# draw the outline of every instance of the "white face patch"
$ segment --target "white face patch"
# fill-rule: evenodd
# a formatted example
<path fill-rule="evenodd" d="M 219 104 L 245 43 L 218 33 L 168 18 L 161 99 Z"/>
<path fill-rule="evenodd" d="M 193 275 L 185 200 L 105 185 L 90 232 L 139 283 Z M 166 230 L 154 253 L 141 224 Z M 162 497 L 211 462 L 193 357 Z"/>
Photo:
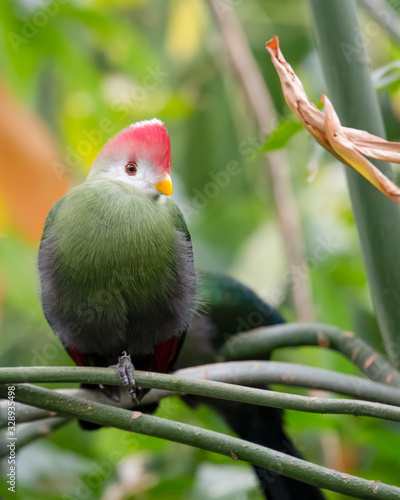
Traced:
<path fill-rule="evenodd" d="M 86 180 L 92 182 L 98 180 L 113 180 L 121 182 L 150 195 L 159 196 L 160 192 L 156 188 L 157 183 L 162 192 L 172 190 L 169 178 L 166 179 L 166 170 L 169 170 L 170 162 L 170 150 L 168 134 L 161 120 L 153 119 L 135 123 L 126 128 L 107 143 L 97 156 Z M 146 148 L 146 141 L 150 143 L 147 147 L 155 147 L 159 149 L 150 155 Z M 154 157 L 161 158 L 162 165 L 155 164 L 150 160 Z M 149 129 L 149 133 L 142 133 L 141 128 Z M 133 167 L 127 169 L 126 166 L 135 162 Z M 140 159 L 143 154 L 144 158 Z"/>
<path fill-rule="evenodd" d="M 153 195 L 160 195 L 156 188 L 156 183 L 163 181 L 163 174 L 151 164 L 140 160 L 136 164 L 137 170 L 135 175 L 129 175 L 126 171 L 127 161 L 117 161 L 110 164 L 103 174 L 113 180 L 117 180 L 123 182 L 144 192 Z"/>

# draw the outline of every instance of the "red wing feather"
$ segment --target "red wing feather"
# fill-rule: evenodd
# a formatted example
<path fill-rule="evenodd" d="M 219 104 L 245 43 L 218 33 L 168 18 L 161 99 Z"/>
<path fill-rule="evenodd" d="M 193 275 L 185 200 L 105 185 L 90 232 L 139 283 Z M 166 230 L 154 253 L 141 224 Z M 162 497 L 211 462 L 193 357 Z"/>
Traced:
<path fill-rule="evenodd" d="M 67 351 L 70 356 L 77 366 L 89 366 L 90 364 L 83 353 L 82 353 L 78 350 L 74 348 L 66 348 Z"/>
<path fill-rule="evenodd" d="M 137 366 L 138 369 L 155 371 L 161 373 L 166 373 L 172 366 L 179 352 L 182 343 L 184 339 L 183 335 L 178 335 L 172 337 L 166 341 L 156 346 L 154 356 L 146 356 Z M 108 366 L 100 359 L 93 360 L 91 355 L 87 356 L 75 348 L 67 348 L 66 350 L 77 366 Z M 134 365 L 136 360 L 133 357 Z"/>
<path fill-rule="evenodd" d="M 156 346 L 155 353 L 155 372 L 166 373 L 170 369 L 178 354 L 182 343 L 185 336 L 178 335 L 172 337 L 166 341 Z"/>

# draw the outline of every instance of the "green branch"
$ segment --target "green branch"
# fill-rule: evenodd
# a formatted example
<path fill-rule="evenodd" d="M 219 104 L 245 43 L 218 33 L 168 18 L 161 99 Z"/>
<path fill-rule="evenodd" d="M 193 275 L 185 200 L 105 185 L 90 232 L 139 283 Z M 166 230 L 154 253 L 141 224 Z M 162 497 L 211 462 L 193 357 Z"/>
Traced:
<path fill-rule="evenodd" d="M 358 498 L 390 500 L 399 498 L 400 488 L 362 479 L 350 475 L 337 472 L 243 440 L 185 424 L 144 414 L 140 412 L 126 410 L 98 403 L 85 401 L 63 395 L 57 392 L 38 387 L 26 385 L 15 385 L 16 400 L 48 410 L 57 411 L 69 416 L 77 416 L 82 419 L 104 426 L 112 426 L 119 429 L 169 440 L 228 456 L 236 460 L 243 460 L 258 466 L 316 486 Z M 0 389 L 0 396 L 7 397 L 7 386 L 2 385 Z"/>
<path fill-rule="evenodd" d="M 133 405 L 131 395 L 126 391 L 121 393 L 121 400 L 118 402 L 112 400 L 101 391 L 94 387 L 93 389 L 80 389 L 76 388 L 72 389 L 57 389 L 56 391 L 66 395 L 87 400 L 88 401 L 93 401 L 122 408 L 132 408 Z M 53 418 L 58 415 L 56 413 L 20 403 L 16 402 L 15 407 L 16 423 L 19 424 L 39 420 Z M 8 426 L 7 414 L 8 406 L 8 400 L 0 400 L 0 429 Z"/>
<path fill-rule="evenodd" d="M 395 386 L 400 388 L 400 374 L 384 357 L 375 351 L 365 342 L 350 332 L 341 330 L 337 327 L 318 323 L 287 323 L 263 328 L 233 336 L 221 349 L 220 354 L 226 359 L 258 359 L 268 356 L 272 350 L 283 347 L 316 346 L 333 349 L 341 353 L 360 369 L 366 376 L 372 380 Z"/>
<path fill-rule="evenodd" d="M 50 434 L 59 428 L 67 424 L 71 419 L 68 417 L 52 417 L 37 422 L 20 424 L 16 428 L 15 434 L 17 438 L 15 441 L 16 450 L 18 450 L 35 440 Z M 10 451 L 6 444 L 10 443 L 6 439 L 7 430 L 0 435 L 0 458 L 8 455 Z"/>
<path fill-rule="evenodd" d="M 93 389 L 81 389 L 75 388 L 61 389 L 57 389 L 57 392 L 74 397 L 97 402 L 123 408 L 132 408 L 132 398 L 128 392 L 121 392 L 121 400 L 118 402 L 112 400 L 101 391 L 94 387 Z M 57 413 L 26 405 L 17 402 L 15 405 L 16 424 L 31 422 L 44 419 L 53 418 L 57 415 Z M 7 413 L 8 407 L 8 400 L 0 400 L 0 429 L 8 425 Z"/>
<path fill-rule="evenodd" d="M 162 389 L 182 394 L 189 394 L 277 408 L 318 413 L 348 414 L 381 418 L 400 422 L 400 391 L 396 389 L 379 384 L 325 370 L 315 369 L 286 363 L 268 362 L 237 362 L 233 363 L 215 364 L 181 370 L 177 374 L 186 374 L 186 378 L 180 376 L 136 371 L 136 381 L 141 387 Z M 0 368 L 0 383 L 39 382 L 81 382 L 97 384 L 121 385 L 119 378 L 113 368 L 73 367 L 20 367 L 15 369 L 11 368 Z M 370 390 L 369 399 L 376 400 L 379 395 L 385 404 L 388 397 L 393 399 L 394 406 L 372 402 L 317 398 L 281 393 L 268 390 L 232 385 L 239 383 L 258 385 L 264 385 L 271 374 L 277 379 L 293 383 L 304 381 L 304 375 L 308 375 L 308 382 L 311 382 L 310 373 L 314 378 L 314 385 L 324 379 L 347 384 L 347 389 L 351 388 L 358 393 L 366 388 Z M 221 380 L 231 383 L 209 380 L 200 380 L 207 377 L 213 379 Z M 168 392 L 164 394 L 156 393 L 157 398 L 172 394 Z M 149 397 L 143 400 L 144 405 L 149 402 Z M 4 415 L 2 424 L 6 422 L 6 415 Z M 128 406 L 133 404 L 128 400 Z M 268 369 L 272 366 L 273 370 Z M 254 379 L 255 374 L 258 378 Z"/>
<path fill-rule="evenodd" d="M 334 105 L 344 126 L 362 129 L 385 138 L 385 130 L 376 93 L 373 87 L 368 59 L 365 49 L 362 45 L 362 36 L 357 16 L 356 6 L 354 0 L 309 0 L 317 46 L 328 90 L 328 94 Z M 398 329 L 400 322 L 400 268 L 398 257 L 400 246 L 400 213 L 397 204 L 383 195 L 354 170 L 346 167 L 345 169 L 363 257 L 375 310 L 387 353 L 394 366 L 400 366 L 400 355 Z M 390 165 L 382 162 L 374 162 L 387 177 L 394 179 Z"/>

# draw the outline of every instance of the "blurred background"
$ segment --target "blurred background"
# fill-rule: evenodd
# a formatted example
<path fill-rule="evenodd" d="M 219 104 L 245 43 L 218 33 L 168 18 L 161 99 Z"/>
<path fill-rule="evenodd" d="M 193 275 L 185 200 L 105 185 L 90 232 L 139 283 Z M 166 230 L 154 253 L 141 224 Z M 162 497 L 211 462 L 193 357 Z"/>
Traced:
<path fill-rule="evenodd" d="M 292 0 L 141 0 L 2 0 L 0 8 L 0 362 L 1 366 L 73 364 L 43 318 L 39 297 L 36 258 L 44 220 L 54 201 L 63 196 L 69 187 L 84 180 L 98 151 L 110 137 L 134 121 L 157 117 L 165 122 L 171 137 L 174 198 L 184 212 L 192 237 L 198 269 L 226 272 L 249 286 L 281 310 L 288 320 L 316 320 L 359 333 L 380 351 L 382 347 L 371 304 L 342 166 L 321 150 L 297 124 L 283 100 L 279 81 L 265 48 L 265 41 L 278 34 L 283 52 L 301 79 L 312 101 L 317 103 L 326 89 L 315 49 L 306 1 Z M 87 433 L 73 423 L 18 453 L 18 495 L 25 500 L 86 499 L 118 500 L 137 499 L 261 499 L 261 495 L 251 467 L 210 453 L 146 437 L 127 435 L 113 428 Z M 400 437 L 394 431 L 394 424 L 365 418 L 287 412 L 286 425 L 296 445 L 310 461 L 363 477 L 398 485 Z M 362 2 L 360 17 L 390 140 L 400 140 L 399 39 L 380 26 Z M 337 354 L 316 348 L 303 348 L 274 352 L 274 359 L 297 362 L 352 373 L 357 371 Z M 218 415 L 203 407 L 193 412 L 177 399 L 162 402 L 157 414 L 224 432 L 230 432 Z M 276 150 L 269 159 L 259 153 L 270 133 Z M 346 498 L 337 494 L 327 494 L 330 499 Z"/>

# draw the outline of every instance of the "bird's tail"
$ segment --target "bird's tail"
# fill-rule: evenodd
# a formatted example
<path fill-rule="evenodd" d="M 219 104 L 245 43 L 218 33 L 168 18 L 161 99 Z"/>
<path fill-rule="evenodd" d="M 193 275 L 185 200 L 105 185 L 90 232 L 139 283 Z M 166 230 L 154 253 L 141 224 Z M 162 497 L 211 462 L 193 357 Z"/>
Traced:
<path fill-rule="evenodd" d="M 267 304 L 248 288 L 234 280 L 223 275 L 205 274 L 199 291 L 204 298 L 204 307 L 200 314 L 192 321 L 178 364 L 179 368 L 215 362 L 219 350 L 227 339 L 246 329 L 283 323 L 284 319 L 275 309 Z M 218 412 L 234 432 L 243 439 L 295 457 L 302 458 L 283 429 L 283 410 L 235 402 L 190 396 L 183 399 L 192 407 L 204 403 Z M 323 500 L 324 497 L 318 488 L 256 466 L 255 471 L 259 479 L 262 490 L 268 500 Z"/>
<path fill-rule="evenodd" d="M 298 458 L 302 458 L 290 439 L 284 432 L 282 418 L 284 413 L 278 409 L 233 402 L 215 400 L 209 405 L 215 408 L 235 433 L 243 439 Z M 324 497 L 318 488 L 260 467 L 255 466 L 255 471 L 259 479 L 261 487 L 267 499 L 272 500 L 323 500 Z"/>

